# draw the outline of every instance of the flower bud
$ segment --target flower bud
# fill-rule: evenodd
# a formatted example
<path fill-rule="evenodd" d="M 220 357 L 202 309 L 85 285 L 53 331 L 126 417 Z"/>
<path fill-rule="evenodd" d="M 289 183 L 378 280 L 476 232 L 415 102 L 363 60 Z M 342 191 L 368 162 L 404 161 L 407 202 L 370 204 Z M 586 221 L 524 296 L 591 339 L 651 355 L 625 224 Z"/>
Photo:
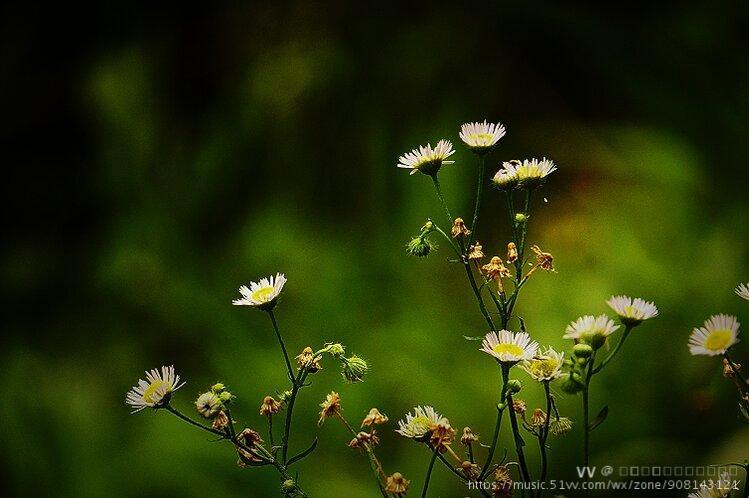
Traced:
<path fill-rule="evenodd" d="M 348 382 L 353 383 L 363 381 L 364 376 L 368 370 L 368 364 L 364 359 L 356 355 L 353 355 L 348 358 L 343 358 L 343 366 L 342 375 Z"/>
<path fill-rule="evenodd" d="M 223 391 L 217 395 L 223 404 L 228 404 L 233 399 L 233 395 L 229 392 L 227 391 Z"/>
<path fill-rule="evenodd" d="M 581 339 L 590 346 L 593 350 L 597 350 L 601 348 L 606 342 L 606 336 L 602 333 L 590 334 Z"/>
<path fill-rule="evenodd" d="M 507 389 L 510 393 L 515 394 L 521 391 L 522 387 L 522 383 L 517 379 L 510 379 L 507 383 Z"/>
<path fill-rule="evenodd" d="M 406 249 L 406 253 L 412 256 L 419 257 L 424 257 L 428 256 L 432 249 L 433 245 L 427 237 L 423 236 L 419 236 L 414 238 L 407 244 Z"/>
<path fill-rule="evenodd" d="M 214 392 L 210 391 L 200 395 L 195 402 L 196 409 L 201 416 L 207 419 L 210 419 L 214 417 L 223 410 L 224 406 L 220 398 Z"/>
<path fill-rule="evenodd" d="M 573 353 L 576 357 L 581 358 L 589 358 L 593 352 L 593 348 L 589 344 L 583 343 L 578 343 L 573 348 Z"/>
<path fill-rule="evenodd" d="M 575 377 L 569 374 L 563 374 L 562 379 L 561 385 L 561 389 L 566 393 L 571 394 L 576 394 L 584 389 L 584 385 L 577 381 Z"/>
<path fill-rule="evenodd" d="M 287 496 L 294 493 L 296 491 L 297 487 L 295 481 L 292 479 L 288 479 L 282 482 L 281 489 L 282 493 Z"/>
<path fill-rule="evenodd" d="M 281 404 L 274 399 L 274 398 L 270 396 L 266 396 L 263 401 L 261 405 L 259 413 L 264 416 L 270 416 L 275 414 L 279 412 L 281 408 Z"/>
<path fill-rule="evenodd" d="M 341 344 L 339 343 L 335 343 L 328 346 L 328 352 L 332 355 L 338 357 L 342 356 L 345 351 L 345 347 Z"/>
<path fill-rule="evenodd" d="M 526 214 L 522 213 L 516 213 L 515 218 L 514 218 L 516 223 L 518 224 L 522 224 L 526 222 L 528 220 L 528 216 Z"/>
<path fill-rule="evenodd" d="M 470 427 L 464 427 L 461 438 L 460 440 L 462 444 L 467 446 L 474 442 L 478 441 L 478 436 L 473 433 Z"/>
<path fill-rule="evenodd" d="M 216 383 L 211 387 L 211 391 L 217 394 L 218 394 L 225 390 L 226 386 L 222 383 Z"/>

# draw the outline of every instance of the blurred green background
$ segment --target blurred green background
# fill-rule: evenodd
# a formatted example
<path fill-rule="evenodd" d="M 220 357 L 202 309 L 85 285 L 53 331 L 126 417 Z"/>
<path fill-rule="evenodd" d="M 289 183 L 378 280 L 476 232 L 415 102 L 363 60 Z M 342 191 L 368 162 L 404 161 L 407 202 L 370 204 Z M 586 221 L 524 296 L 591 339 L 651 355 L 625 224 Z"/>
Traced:
<path fill-rule="evenodd" d="M 231 3 L 140 7 L 122 2 L 83 6 L 4 5 L 0 17 L 0 127 L 6 155 L 5 208 L 1 269 L 5 329 L 0 374 L 4 489 L 14 496 L 275 496 L 277 479 L 272 469 L 238 469 L 233 452 L 160 411 L 130 415 L 123 396 L 147 368 L 173 363 L 187 382 L 173 404 L 187 411 L 198 392 L 220 379 L 238 396 L 234 414 L 241 424 L 263 427 L 257 411 L 263 396 L 285 387 L 276 339 L 264 314 L 230 306 L 240 284 L 281 270 L 289 279 L 277 316 L 292 351 L 336 339 L 369 359 L 373 371 L 364 384 L 344 385 L 330 361 L 298 403 L 295 449 L 320 436 L 317 452 L 297 468 L 311 496 L 377 497 L 366 461 L 344 445 L 350 439 L 339 423 L 315 427 L 318 402 L 332 389 L 342 394 L 345 414 L 355 422 L 374 405 L 390 416 L 379 453 L 388 472 L 401 471 L 419 489 L 429 457 L 423 448 L 392 433 L 395 422 L 416 404 L 432 404 L 458 428 L 468 425 L 488 440 L 500 376 L 494 363 L 461 336 L 484 334 L 484 325 L 459 267 L 445 263 L 446 249 L 423 261 L 406 257 L 403 246 L 429 216 L 442 217 L 428 178 L 396 169 L 397 156 L 417 145 L 448 137 L 459 151 L 440 177 L 454 213 L 469 218 L 477 163 L 456 138 L 462 121 L 499 119 L 509 130 L 489 162 L 492 174 L 502 160 L 547 155 L 560 165 L 533 212 L 530 239 L 555 255 L 558 275 L 541 274 L 526 286 L 519 308 L 534 339 L 562 348 L 565 324 L 583 314 L 606 312 L 605 298 L 619 292 L 655 300 L 662 314 L 636 331 L 617 360 L 595 382 L 592 407 L 610 406 L 609 420 L 593 434 L 593 462 L 599 465 L 702 465 L 746 458 L 749 433 L 736 419 L 734 390 L 714 359 L 689 357 L 686 345 L 690 329 L 719 311 L 747 319 L 747 304 L 732 293 L 738 282 L 747 280 L 747 180 L 744 144 L 749 133 L 749 45 L 738 35 L 749 19 L 743 2 L 667 2 L 614 6 L 544 1 L 386 7 L 338 1 Z M 487 253 L 497 253 L 510 237 L 500 194 L 488 192 L 479 237 Z M 572 478 L 582 443 L 579 421 L 571 435 L 552 442 L 551 476 Z M 440 467 L 432 484 L 444 496 L 463 496 L 464 490 Z M 567 396 L 559 401 L 564 415 L 580 421 L 579 398 Z M 540 401 L 540 389 L 528 382 L 522 396 L 534 408 Z M 738 360 L 749 364 L 749 350 L 742 342 Z"/>

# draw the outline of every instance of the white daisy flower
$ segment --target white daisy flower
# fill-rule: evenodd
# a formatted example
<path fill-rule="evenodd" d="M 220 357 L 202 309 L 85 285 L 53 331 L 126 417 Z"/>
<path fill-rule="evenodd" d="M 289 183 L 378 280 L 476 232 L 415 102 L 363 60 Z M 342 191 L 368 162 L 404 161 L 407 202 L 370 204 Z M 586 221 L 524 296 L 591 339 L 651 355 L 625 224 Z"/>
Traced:
<path fill-rule="evenodd" d="M 126 403 L 134 407 L 133 414 L 148 407 L 157 408 L 167 405 L 171 398 L 172 393 L 182 387 L 185 383 L 180 383 L 180 377 L 176 374 L 173 366 L 163 366 L 160 373 L 156 368 L 146 372 L 146 380 L 140 379 L 137 386 L 135 386 L 126 394 Z"/>
<path fill-rule="evenodd" d="M 539 160 L 534 158 L 529 160 L 504 162 L 503 167 L 507 174 L 515 177 L 519 187 L 532 188 L 537 187 L 543 183 L 548 175 L 557 170 L 557 168 L 553 161 L 545 158 Z"/>
<path fill-rule="evenodd" d="M 451 164 L 455 162 L 446 160 L 450 156 L 455 152 L 452 148 L 451 142 L 443 139 L 438 142 L 436 147 L 432 148 L 430 144 L 414 149 L 410 152 L 403 155 L 399 158 L 398 168 L 411 169 L 412 175 L 418 172 L 429 175 L 436 175 L 443 164 Z"/>
<path fill-rule="evenodd" d="M 244 285 L 239 288 L 242 298 L 231 301 L 233 305 L 240 305 L 257 307 L 264 310 L 268 310 L 272 309 L 287 280 L 284 274 L 278 272 L 275 277 L 272 276 L 262 279 L 258 282 L 250 282 L 249 288 Z"/>
<path fill-rule="evenodd" d="M 737 337 L 740 324 L 735 316 L 722 314 L 712 316 L 704 323 L 703 327 L 695 328 L 692 333 L 689 339 L 689 348 L 692 355 L 705 355 L 714 356 L 724 354 L 728 349 L 739 341 Z"/>
<path fill-rule="evenodd" d="M 505 127 L 500 123 L 488 123 L 485 119 L 483 123 L 477 122 L 467 123 L 462 125 L 459 135 L 462 141 L 475 152 L 482 154 L 491 150 L 506 133 Z"/>
<path fill-rule="evenodd" d="M 589 315 L 580 317 L 575 321 L 571 322 L 567 327 L 563 338 L 573 340 L 590 344 L 595 349 L 600 348 L 605 342 L 606 338 L 617 330 L 620 326 L 615 324 L 606 314 L 596 317 Z"/>
<path fill-rule="evenodd" d="M 491 355 L 501 362 L 510 362 L 514 363 L 524 360 L 531 360 L 537 352 L 539 346 L 536 341 L 532 341 L 529 335 L 525 332 L 520 332 L 516 333 L 506 330 L 500 330 L 499 333 L 493 331 L 488 333 L 483 341 L 481 351 Z"/>
<path fill-rule="evenodd" d="M 643 321 L 654 317 L 658 315 L 658 310 L 653 302 L 647 302 L 640 298 L 631 298 L 627 296 L 622 295 L 618 296 L 613 296 L 606 302 L 617 314 L 623 323 L 629 325 L 637 325 Z"/>
<path fill-rule="evenodd" d="M 534 379 L 540 382 L 547 381 L 551 381 L 561 376 L 564 357 L 564 353 L 556 352 L 553 348 L 549 347 L 543 352 L 537 355 L 530 360 L 523 361 L 521 368 L 529 374 Z"/>
<path fill-rule="evenodd" d="M 449 425 L 449 420 L 436 412 L 432 406 L 418 406 L 414 408 L 413 414 L 407 413 L 405 419 L 398 421 L 398 428 L 396 432 L 405 437 L 413 439 L 421 439 L 427 437 L 430 433 L 433 426 L 438 424 Z"/>
<path fill-rule="evenodd" d="M 713 481 L 714 486 L 709 488 L 706 484 L 701 485 L 698 491 L 688 494 L 688 498 L 717 498 L 730 497 L 733 480 L 727 472 L 722 472 L 720 475 L 718 480 Z"/>
<path fill-rule="evenodd" d="M 510 173 L 505 169 L 501 169 L 493 176 L 492 181 L 495 186 L 502 190 L 511 190 L 515 188 L 518 184 L 518 179 L 516 174 Z"/>
<path fill-rule="evenodd" d="M 749 300 L 749 283 L 741 283 L 736 287 L 735 291 L 737 295 L 746 300 Z"/>

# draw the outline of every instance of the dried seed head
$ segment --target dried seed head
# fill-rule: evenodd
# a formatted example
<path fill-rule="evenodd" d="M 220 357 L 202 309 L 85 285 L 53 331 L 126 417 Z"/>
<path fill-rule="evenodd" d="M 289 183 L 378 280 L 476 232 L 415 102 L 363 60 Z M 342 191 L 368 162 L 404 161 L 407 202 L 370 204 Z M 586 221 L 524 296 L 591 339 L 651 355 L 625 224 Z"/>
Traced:
<path fill-rule="evenodd" d="M 473 433 L 470 427 L 464 427 L 461 438 L 461 443 L 466 446 L 474 442 L 478 441 L 478 436 Z"/>
<path fill-rule="evenodd" d="M 464 237 L 470 234 L 471 232 L 466 226 L 462 218 L 456 218 L 453 225 L 451 229 L 451 233 L 453 238 L 457 238 Z"/>
<path fill-rule="evenodd" d="M 509 263 L 513 263 L 517 260 L 518 256 L 518 253 L 516 245 L 514 242 L 509 242 L 507 245 L 507 262 Z"/>
<path fill-rule="evenodd" d="M 271 416 L 279 412 L 281 408 L 281 404 L 272 397 L 267 395 L 263 400 L 259 411 L 261 415 L 266 416 Z"/>
<path fill-rule="evenodd" d="M 370 433 L 364 431 L 360 431 L 348 444 L 349 447 L 354 448 L 360 448 L 367 444 L 371 446 L 375 446 L 379 444 L 379 438 L 374 431 Z"/>
<path fill-rule="evenodd" d="M 572 428 L 572 423 L 570 419 L 566 417 L 562 417 L 551 421 L 549 426 L 550 432 L 556 436 L 562 436 L 567 434 Z"/>
<path fill-rule="evenodd" d="M 514 412 L 524 417 L 527 409 L 527 406 L 525 401 L 521 399 L 514 399 L 513 402 L 513 408 Z"/>
<path fill-rule="evenodd" d="M 502 497 L 508 497 L 512 496 L 512 489 L 513 483 L 510 472 L 507 466 L 501 465 L 494 470 L 494 479 L 493 492 L 492 496 L 497 498 Z"/>
<path fill-rule="evenodd" d="M 362 358 L 356 355 L 352 355 L 348 358 L 342 357 L 342 374 L 345 380 L 351 383 L 355 383 L 363 381 L 364 376 L 368 371 L 368 363 Z"/>
<path fill-rule="evenodd" d="M 326 419 L 339 414 L 341 410 L 340 398 L 339 394 L 335 392 L 332 392 L 327 395 L 325 400 L 320 404 L 321 409 L 318 425 L 321 425 Z"/>
<path fill-rule="evenodd" d="M 362 422 L 361 427 L 376 425 L 384 424 L 389 420 L 387 416 L 383 414 L 376 408 L 372 408 Z"/>
<path fill-rule="evenodd" d="M 400 498 L 406 495 L 410 484 L 410 481 L 404 478 L 401 473 L 397 472 L 387 477 L 385 491 L 392 494 L 396 497 Z"/>

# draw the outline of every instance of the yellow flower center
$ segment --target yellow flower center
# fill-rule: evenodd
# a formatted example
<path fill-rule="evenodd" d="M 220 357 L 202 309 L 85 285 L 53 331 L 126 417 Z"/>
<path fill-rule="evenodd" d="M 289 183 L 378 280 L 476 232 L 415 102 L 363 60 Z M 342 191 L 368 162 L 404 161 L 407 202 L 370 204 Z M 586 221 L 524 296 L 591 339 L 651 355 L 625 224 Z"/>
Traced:
<path fill-rule="evenodd" d="M 486 133 L 477 133 L 472 136 L 472 137 L 474 141 L 478 144 L 490 144 L 493 139 L 494 138 L 492 134 Z"/>
<path fill-rule="evenodd" d="M 409 425 L 413 432 L 418 433 L 424 433 L 430 430 L 432 422 L 427 416 L 417 416 L 412 419 Z"/>
<path fill-rule="evenodd" d="M 552 375 L 559 365 L 559 363 L 556 359 L 551 357 L 546 358 L 538 359 L 531 362 L 530 368 L 532 375 L 539 377 L 548 377 Z"/>
<path fill-rule="evenodd" d="M 522 356 L 524 350 L 519 346 L 515 344 L 511 343 L 500 343 L 492 348 L 495 353 L 500 354 L 508 354 L 512 356 L 518 357 Z"/>
<path fill-rule="evenodd" d="M 251 294 L 252 299 L 259 302 L 267 302 L 275 291 L 274 287 L 270 286 L 266 286 L 268 287 L 263 287 L 256 290 Z"/>
<path fill-rule="evenodd" d="M 525 166 L 518 168 L 517 173 L 518 178 L 523 179 L 530 178 L 534 178 L 541 177 L 541 172 L 538 166 Z"/>
<path fill-rule="evenodd" d="M 732 331 L 727 329 L 719 329 L 711 332 L 705 340 L 704 345 L 707 349 L 714 351 L 724 350 L 730 345 L 732 338 Z"/>
<path fill-rule="evenodd" d="M 152 382 L 145 391 L 143 395 L 143 399 L 148 403 L 156 403 L 161 401 L 161 395 L 155 397 L 157 391 L 161 388 L 167 386 L 168 388 L 168 383 L 162 380 L 157 379 Z"/>

